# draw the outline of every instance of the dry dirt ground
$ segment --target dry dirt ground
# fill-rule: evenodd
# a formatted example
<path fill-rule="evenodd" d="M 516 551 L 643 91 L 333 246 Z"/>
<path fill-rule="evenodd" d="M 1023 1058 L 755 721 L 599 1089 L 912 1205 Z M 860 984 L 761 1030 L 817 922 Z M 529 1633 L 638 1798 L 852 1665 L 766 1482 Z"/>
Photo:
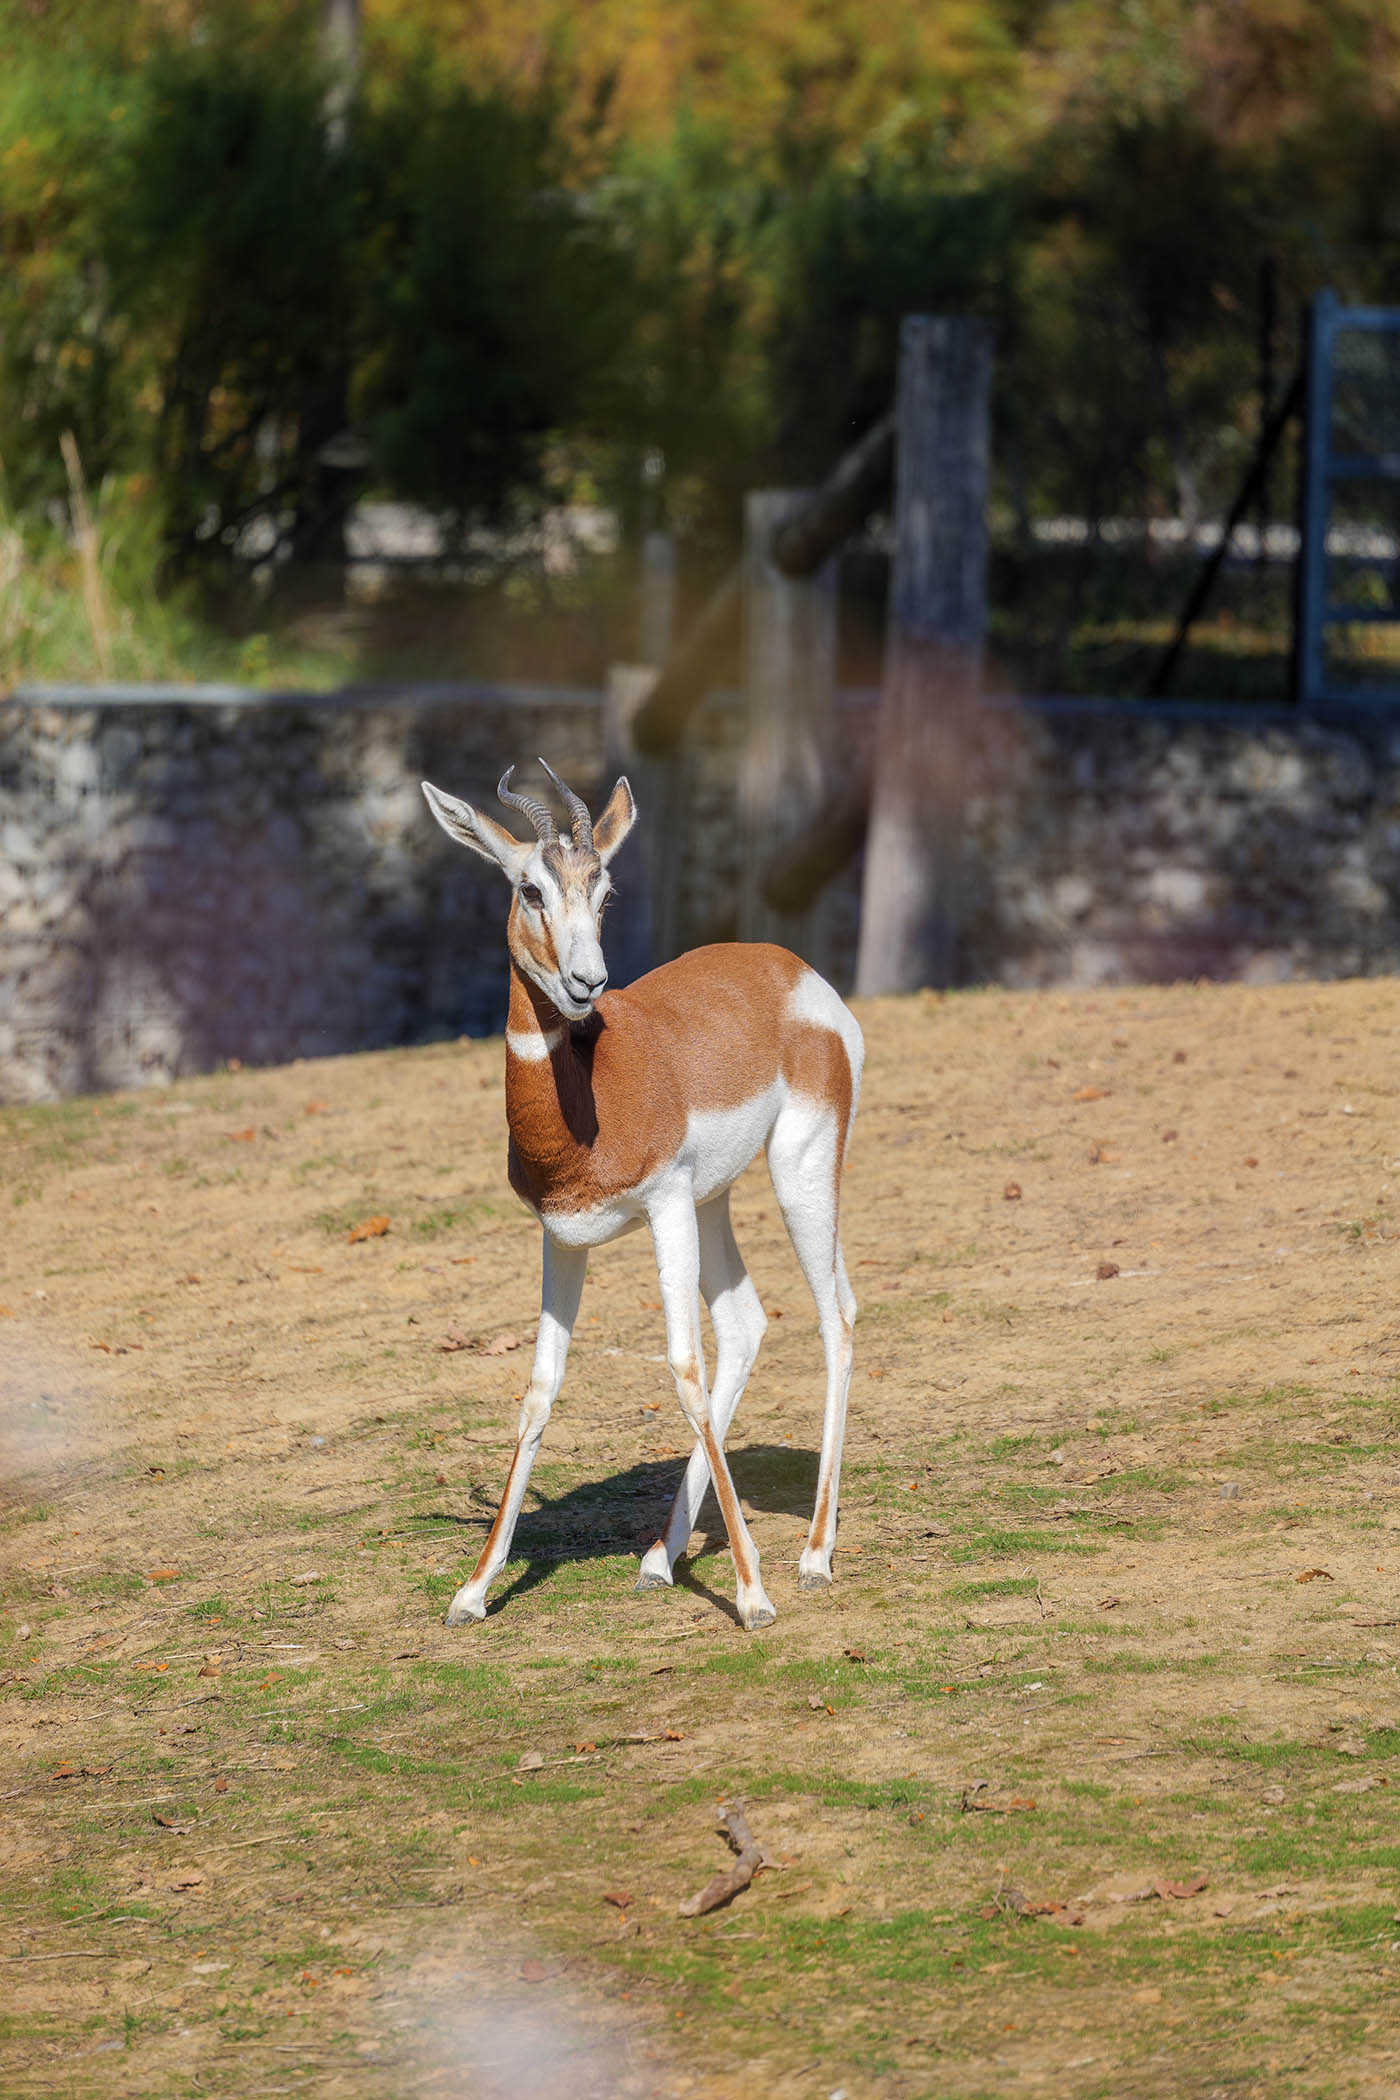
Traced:
<path fill-rule="evenodd" d="M 730 1444 L 779 1622 L 751 1639 L 734 1624 L 730 1560 L 710 1515 L 674 1591 L 633 1595 L 635 1560 L 677 1479 L 683 1443 L 644 1240 L 596 1255 L 565 1386 L 495 1609 L 473 1630 L 440 1625 L 503 1481 L 536 1306 L 537 1233 L 505 1189 L 501 1044 L 466 1043 L 203 1080 L 1 1117 L 0 2091 L 34 2094 L 749 2100 L 965 2100 L 984 2095 L 1400 2096 L 1400 1686 L 1396 1091 L 1400 984 L 912 998 L 864 1007 L 869 1076 L 849 1171 L 844 1238 L 861 1306 L 834 1590 L 800 1595 L 794 1571 L 812 1496 L 821 1386 L 814 1318 L 760 1169 L 736 1191 L 736 1229 L 773 1322 Z M 727 1909 L 689 1921 L 677 1909 L 725 1860 L 715 1808 L 739 1798 L 776 1863 Z"/>

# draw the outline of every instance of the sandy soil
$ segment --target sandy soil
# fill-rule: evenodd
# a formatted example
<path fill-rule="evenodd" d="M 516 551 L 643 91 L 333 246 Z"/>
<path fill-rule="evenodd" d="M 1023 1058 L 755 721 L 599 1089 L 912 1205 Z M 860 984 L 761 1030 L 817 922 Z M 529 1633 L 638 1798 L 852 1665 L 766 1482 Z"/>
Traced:
<path fill-rule="evenodd" d="M 155 1093 L 2 1116 L 0 1277 L 2 1958 L 0 2072 L 4 2092 L 827 2095 L 1400 2092 L 1400 2050 L 1378 1995 L 1396 1976 L 1394 1789 L 1399 1783 L 1396 1244 L 1400 986 L 1388 981 L 1317 987 L 1178 987 L 1098 995 L 930 995 L 858 1008 L 870 1051 L 843 1228 L 861 1315 L 836 1588 L 813 1599 L 794 1583 L 814 1476 L 822 1381 L 812 1311 L 761 1172 L 735 1193 L 735 1224 L 772 1324 L 730 1447 L 780 1621 L 755 1644 L 733 1624 L 731 1568 L 711 1530 L 675 1592 L 635 1598 L 628 1557 L 651 1533 L 684 1451 L 647 1247 L 636 1238 L 595 1257 L 566 1383 L 500 1603 L 480 1629 L 447 1632 L 439 1610 L 473 1556 L 503 1476 L 537 1308 L 537 1233 L 505 1188 L 500 1044 L 472 1043 L 215 1077 Z M 674 1906 L 722 1863 L 712 1802 L 739 1789 L 782 1866 L 709 1923 L 679 1921 Z"/>

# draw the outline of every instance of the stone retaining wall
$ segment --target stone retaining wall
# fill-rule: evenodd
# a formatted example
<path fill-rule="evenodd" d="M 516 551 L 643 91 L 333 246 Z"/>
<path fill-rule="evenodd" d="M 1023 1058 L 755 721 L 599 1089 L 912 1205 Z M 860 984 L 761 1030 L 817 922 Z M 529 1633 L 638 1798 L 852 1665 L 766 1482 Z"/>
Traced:
<path fill-rule="evenodd" d="M 235 1057 L 254 1064 L 500 1028 L 504 1011 L 503 887 L 484 864 L 451 845 L 429 819 L 417 785 L 423 776 L 490 806 L 503 763 L 542 752 L 587 795 L 600 789 L 602 721 L 597 695 L 520 691 L 375 705 L 343 699 L 57 705 L 0 702 L 0 1100 L 23 1101 L 163 1080 Z M 1329 976 L 1400 970 L 1400 735 L 985 708 L 969 723 L 969 791 L 958 904 L 966 981 L 1094 983 L 1183 976 Z M 731 814 L 742 718 L 736 701 L 715 695 L 693 728 L 681 927 L 686 942 L 731 931 L 738 854 Z M 838 980 L 853 973 L 859 869 L 838 885 Z M 871 710 L 843 710 L 847 747 L 869 739 Z M 623 861 L 618 869 L 622 913 L 636 876 Z"/>
<path fill-rule="evenodd" d="M 1125 712 L 1006 712 L 983 710 L 972 755 L 961 906 L 965 979 L 1030 985 L 1171 980 L 1202 975 L 1262 981 L 1382 974 L 1400 970 L 1400 730 L 1380 717 L 1345 730 L 1295 723 L 1255 726 L 1236 721 L 1133 719 Z"/>
<path fill-rule="evenodd" d="M 418 783 L 424 777 L 491 804 L 505 757 L 545 750 L 564 776 L 591 782 L 599 758 L 599 709 L 593 696 L 504 706 L 323 704 L 34 706 L 0 703 L 0 1099 L 29 1100 L 162 1080 L 234 1057 L 262 1063 L 499 1028 L 505 1007 L 504 886 L 483 862 L 451 844 L 429 817 Z"/>

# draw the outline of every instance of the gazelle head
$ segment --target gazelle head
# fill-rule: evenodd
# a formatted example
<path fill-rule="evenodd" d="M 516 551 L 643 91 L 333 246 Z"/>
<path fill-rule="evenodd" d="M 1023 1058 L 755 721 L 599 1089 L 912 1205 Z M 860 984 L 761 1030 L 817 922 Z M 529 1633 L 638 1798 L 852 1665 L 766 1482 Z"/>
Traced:
<path fill-rule="evenodd" d="M 632 828 L 636 812 L 628 781 L 620 778 L 596 824 L 582 801 L 541 761 L 568 814 L 572 835 L 561 840 L 553 814 L 545 805 L 510 790 L 511 766 L 498 784 L 499 800 L 527 816 L 536 837 L 523 843 L 497 821 L 424 781 L 423 791 L 435 818 L 451 837 L 499 866 L 515 891 L 506 933 L 511 956 L 523 974 L 567 1021 L 585 1020 L 608 982 L 600 938 L 603 911 L 612 890 L 606 868 Z"/>

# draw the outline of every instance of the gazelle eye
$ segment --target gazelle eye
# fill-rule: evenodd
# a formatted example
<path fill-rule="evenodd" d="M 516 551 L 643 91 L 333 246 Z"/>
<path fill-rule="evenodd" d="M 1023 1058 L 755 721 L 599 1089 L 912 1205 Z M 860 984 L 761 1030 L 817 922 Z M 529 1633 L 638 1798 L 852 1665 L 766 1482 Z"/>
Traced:
<path fill-rule="evenodd" d="M 522 901 L 529 906 L 537 909 L 543 906 L 543 895 L 537 886 L 531 883 L 522 883 L 519 892 Z"/>

